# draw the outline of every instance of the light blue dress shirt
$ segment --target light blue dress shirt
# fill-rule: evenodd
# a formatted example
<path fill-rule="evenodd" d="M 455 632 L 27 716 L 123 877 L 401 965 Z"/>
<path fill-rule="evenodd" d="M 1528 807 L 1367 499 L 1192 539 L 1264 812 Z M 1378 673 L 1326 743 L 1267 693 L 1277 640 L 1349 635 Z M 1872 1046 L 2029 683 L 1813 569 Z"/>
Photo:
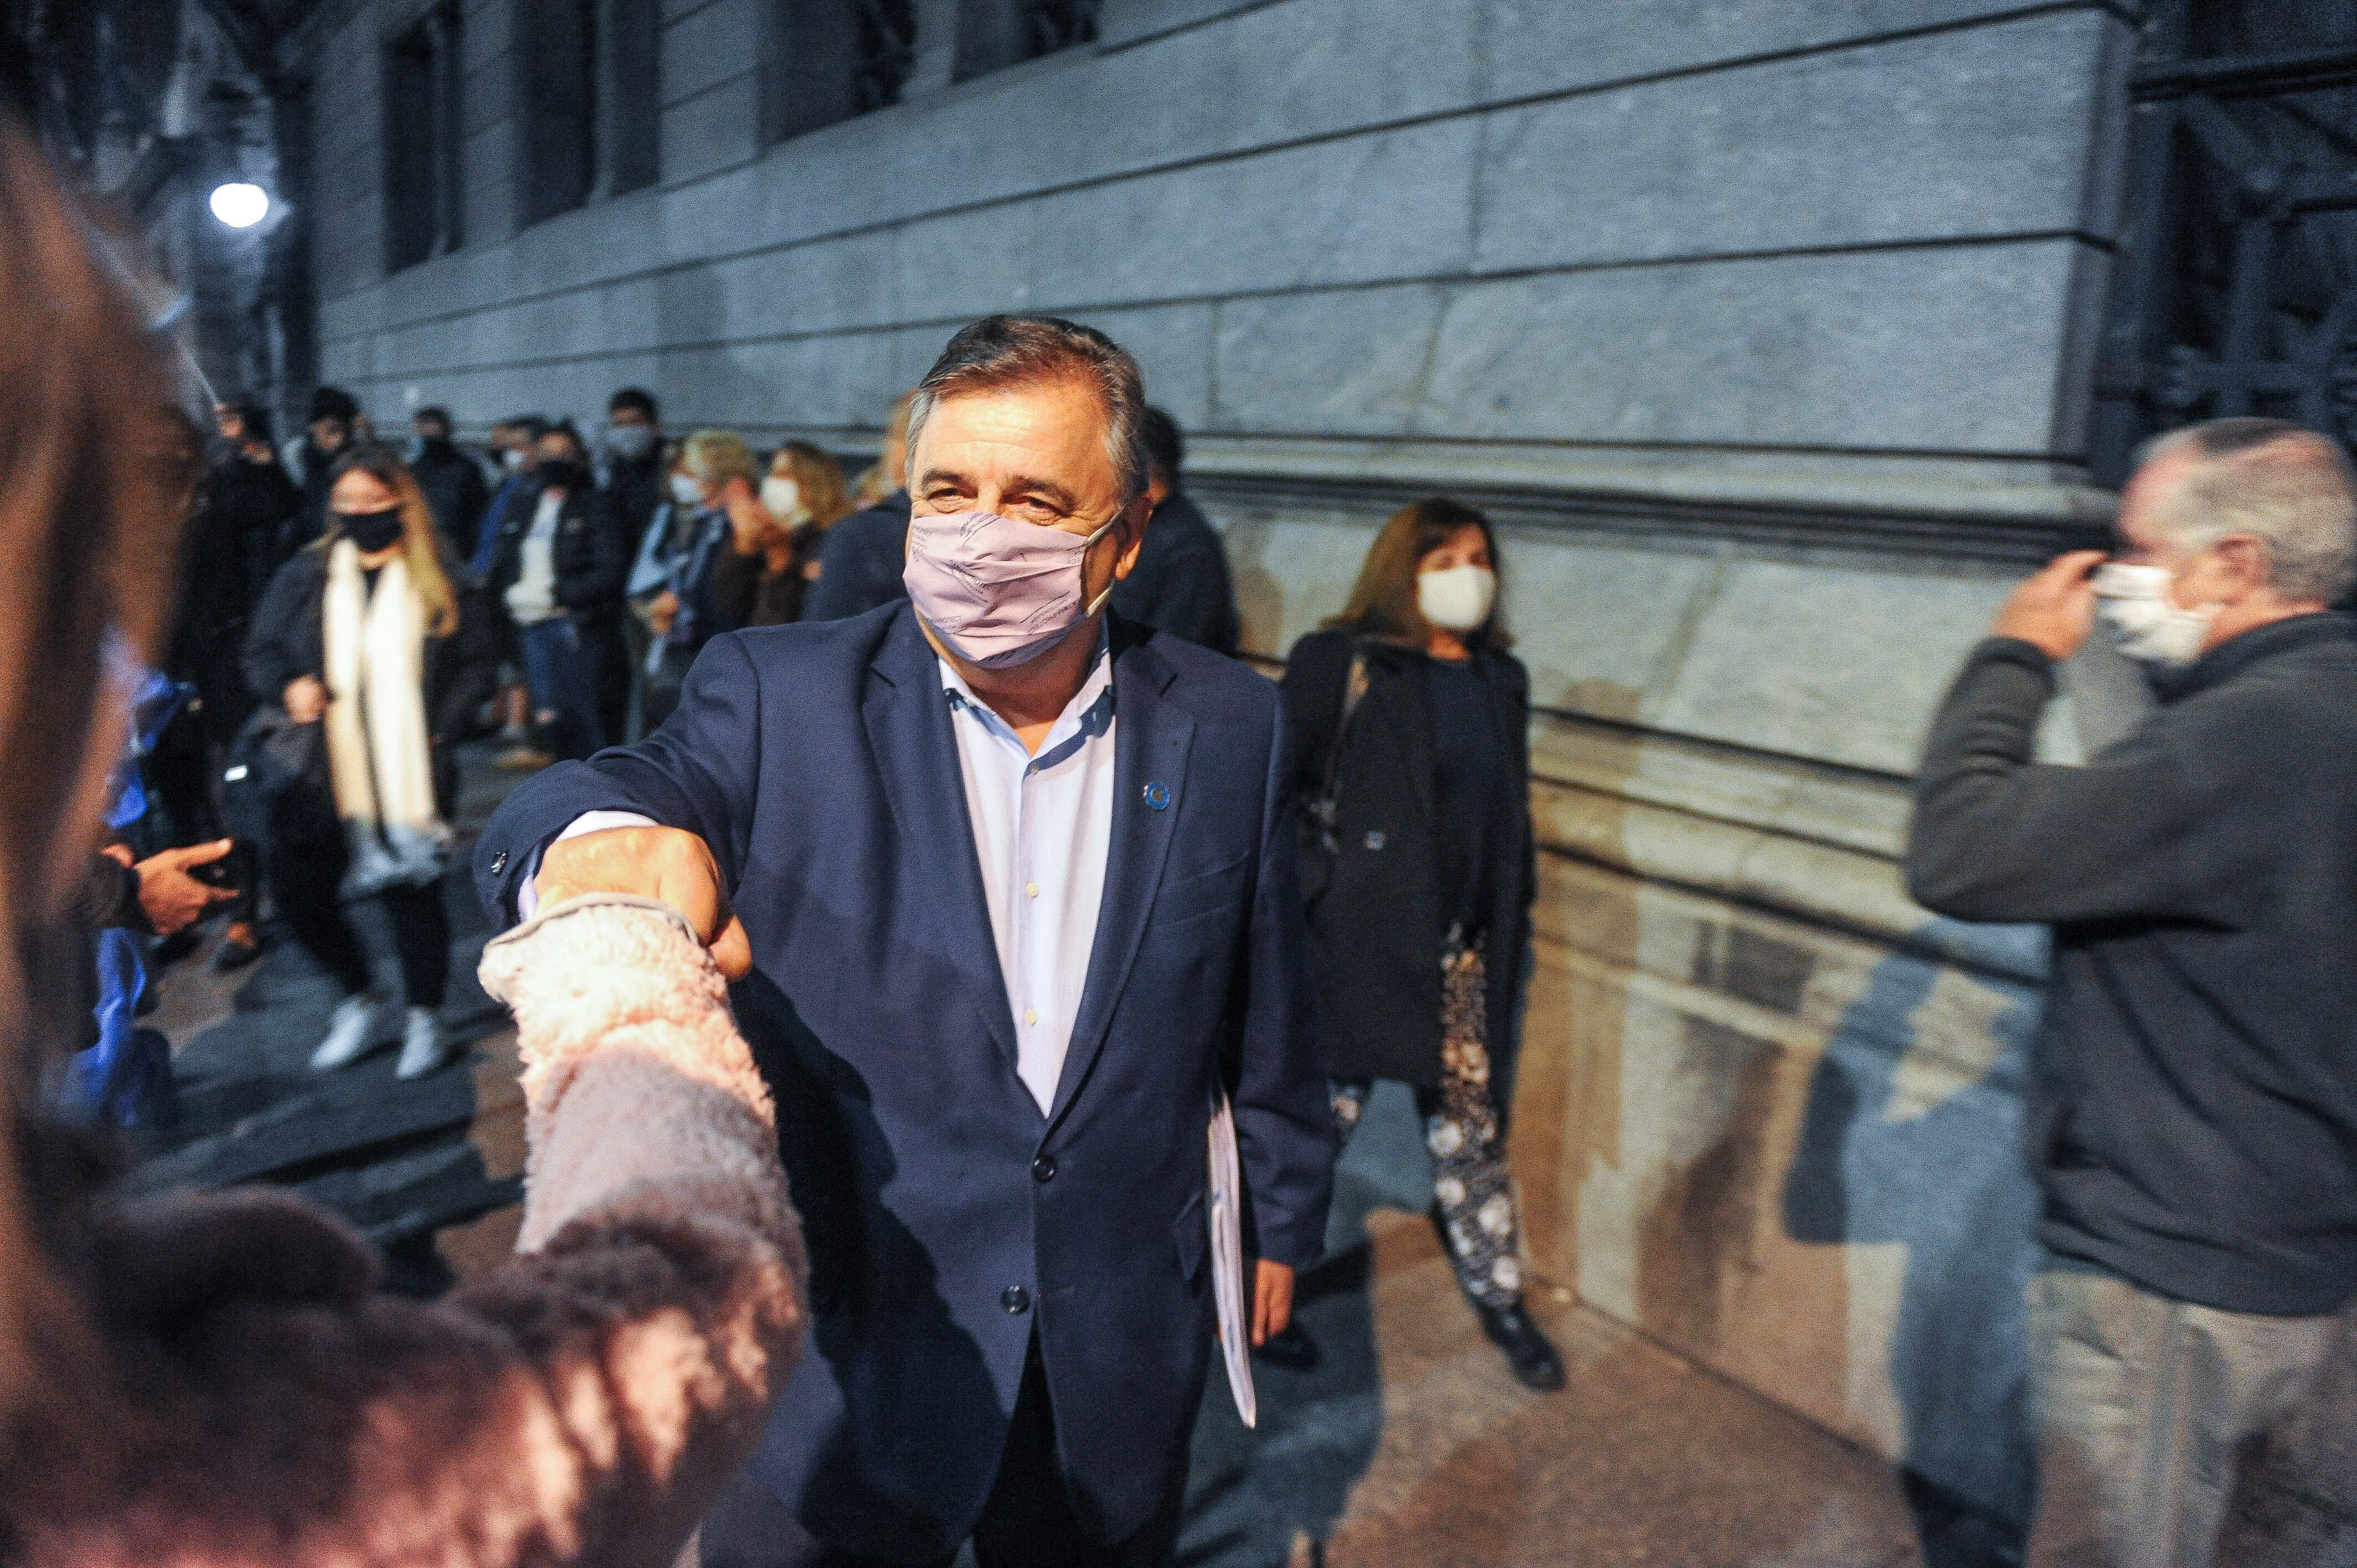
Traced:
<path fill-rule="evenodd" d="M 1115 717 L 1111 661 L 1103 632 L 1090 673 L 1033 754 L 945 661 L 939 664 L 952 714 L 963 781 L 999 961 L 1017 1032 L 1018 1075 L 1044 1113 L 1052 1106 L 1092 952 L 1109 856 L 1114 803 Z"/>

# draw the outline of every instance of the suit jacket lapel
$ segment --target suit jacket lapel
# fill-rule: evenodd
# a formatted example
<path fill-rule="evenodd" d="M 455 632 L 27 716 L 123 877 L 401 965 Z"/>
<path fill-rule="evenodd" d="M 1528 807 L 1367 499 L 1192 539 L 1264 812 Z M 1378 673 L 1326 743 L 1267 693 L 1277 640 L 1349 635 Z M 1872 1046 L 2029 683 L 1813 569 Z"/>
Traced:
<path fill-rule="evenodd" d="M 1012 1071 L 1017 1060 L 1014 1026 L 993 932 L 953 733 L 953 715 L 942 684 L 937 658 L 917 627 L 913 613 L 904 610 L 895 620 L 871 667 L 862 711 L 880 779 L 903 843 L 904 861 L 920 888 L 920 918 L 931 921 L 936 949 L 951 955 L 960 972 L 971 979 L 976 1009 Z"/>
<path fill-rule="evenodd" d="M 1187 807 L 1185 777 L 1194 730 L 1192 718 L 1162 696 L 1175 672 L 1147 647 L 1122 648 L 1125 628 L 1116 624 L 1114 662 L 1115 766 L 1111 832 L 1104 891 L 1084 987 L 1049 1119 L 1051 1127 L 1065 1113 L 1103 1046 L 1114 1009 L 1143 938 L 1175 830 Z M 1160 785 L 1164 804 L 1159 810 L 1147 802 L 1146 791 Z"/>

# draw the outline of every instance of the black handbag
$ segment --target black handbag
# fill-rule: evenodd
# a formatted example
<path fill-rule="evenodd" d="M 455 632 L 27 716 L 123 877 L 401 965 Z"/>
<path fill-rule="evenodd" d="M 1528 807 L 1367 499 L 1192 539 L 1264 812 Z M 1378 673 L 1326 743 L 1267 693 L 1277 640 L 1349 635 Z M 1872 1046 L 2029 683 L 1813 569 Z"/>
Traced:
<path fill-rule="evenodd" d="M 266 704 L 255 710 L 232 742 L 222 779 L 223 812 L 235 838 L 259 845 L 312 843 L 332 838 L 339 832 L 325 743 L 324 720 L 298 725 L 281 705 Z"/>
<path fill-rule="evenodd" d="M 1351 722 L 1368 688 L 1364 645 L 1354 643 L 1336 728 L 1326 755 L 1320 789 L 1302 802 L 1303 837 L 1300 875 L 1305 904 L 1313 903 L 1325 891 L 1339 858 L 1340 768 Z"/>

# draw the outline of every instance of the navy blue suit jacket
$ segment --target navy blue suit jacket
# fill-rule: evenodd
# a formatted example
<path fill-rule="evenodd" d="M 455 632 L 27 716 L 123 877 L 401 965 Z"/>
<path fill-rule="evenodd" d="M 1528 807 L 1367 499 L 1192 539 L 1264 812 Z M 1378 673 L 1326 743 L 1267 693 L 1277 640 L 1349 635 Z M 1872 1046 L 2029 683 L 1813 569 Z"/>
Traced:
<path fill-rule="evenodd" d="M 812 1255 L 813 1347 L 780 1399 L 754 1469 L 823 1541 L 880 1556 L 947 1554 L 971 1531 L 989 1491 L 1035 1328 L 1081 1516 L 1113 1541 L 1142 1525 L 1178 1478 L 1214 1345 L 1204 1207 L 1209 1105 L 1215 1080 L 1233 1096 L 1247 1191 L 1248 1250 L 1303 1268 L 1320 1253 L 1335 1151 L 1297 878 L 1282 710 L 1276 687 L 1235 661 L 1115 622 L 1115 803 L 1103 910 L 1061 1080 L 1046 1115 L 1022 1083 L 939 666 L 905 602 L 846 620 L 755 629 L 716 638 L 694 665 L 675 715 L 640 746 L 543 771 L 493 816 L 476 852 L 478 887 L 498 925 L 512 920 L 514 886 L 542 849 L 580 812 L 623 808 L 701 834 L 713 850 L 752 942 L 755 972 L 735 990 L 737 1012 L 777 1099 L 781 1151 Z"/>

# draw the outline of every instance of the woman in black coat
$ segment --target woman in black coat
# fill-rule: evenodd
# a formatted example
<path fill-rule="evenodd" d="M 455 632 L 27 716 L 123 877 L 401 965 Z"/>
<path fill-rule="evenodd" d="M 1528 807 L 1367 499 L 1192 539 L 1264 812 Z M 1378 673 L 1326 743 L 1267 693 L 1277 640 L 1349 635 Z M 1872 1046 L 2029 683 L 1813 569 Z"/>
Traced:
<path fill-rule="evenodd" d="M 1303 882 L 1339 1127 L 1347 1139 L 1376 1079 L 1401 1080 L 1415 1089 L 1436 1171 L 1436 1215 L 1462 1286 L 1521 1380 L 1536 1389 L 1561 1387 L 1563 1364 L 1523 1306 L 1518 1222 L 1501 1126 L 1510 1097 L 1535 878 L 1529 808 L 1528 678 L 1496 619 L 1496 549 L 1489 521 L 1473 509 L 1438 499 L 1417 502 L 1389 521 L 1373 543 L 1343 613 L 1294 647 L 1284 679 L 1296 793 L 1303 807 Z"/>
<path fill-rule="evenodd" d="M 268 880 L 294 935 L 345 992 L 312 1067 L 328 1070 L 358 1059 L 371 1043 L 377 1004 L 365 946 L 344 906 L 363 897 L 382 899 L 394 935 L 408 1007 L 398 1077 L 414 1078 L 438 1069 L 452 1055 L 436 1020 L 446 993 L 450 936 L 439 880 L 447 864 L 456 771 L 452 749 L 472 711 L 489 696 L 492 668 L 479 621 L 465 618 L 446 571 L 431 511 L 414 481 L 389 449 L 372 444 L 339 458 L 328 490 L 328 533 L 278 570 L 256 611 L 243 656 L 248 686 L 264 711 L 254 723 L 308 730 L 319 766 L 307 769 L 273 808 Z"/>

